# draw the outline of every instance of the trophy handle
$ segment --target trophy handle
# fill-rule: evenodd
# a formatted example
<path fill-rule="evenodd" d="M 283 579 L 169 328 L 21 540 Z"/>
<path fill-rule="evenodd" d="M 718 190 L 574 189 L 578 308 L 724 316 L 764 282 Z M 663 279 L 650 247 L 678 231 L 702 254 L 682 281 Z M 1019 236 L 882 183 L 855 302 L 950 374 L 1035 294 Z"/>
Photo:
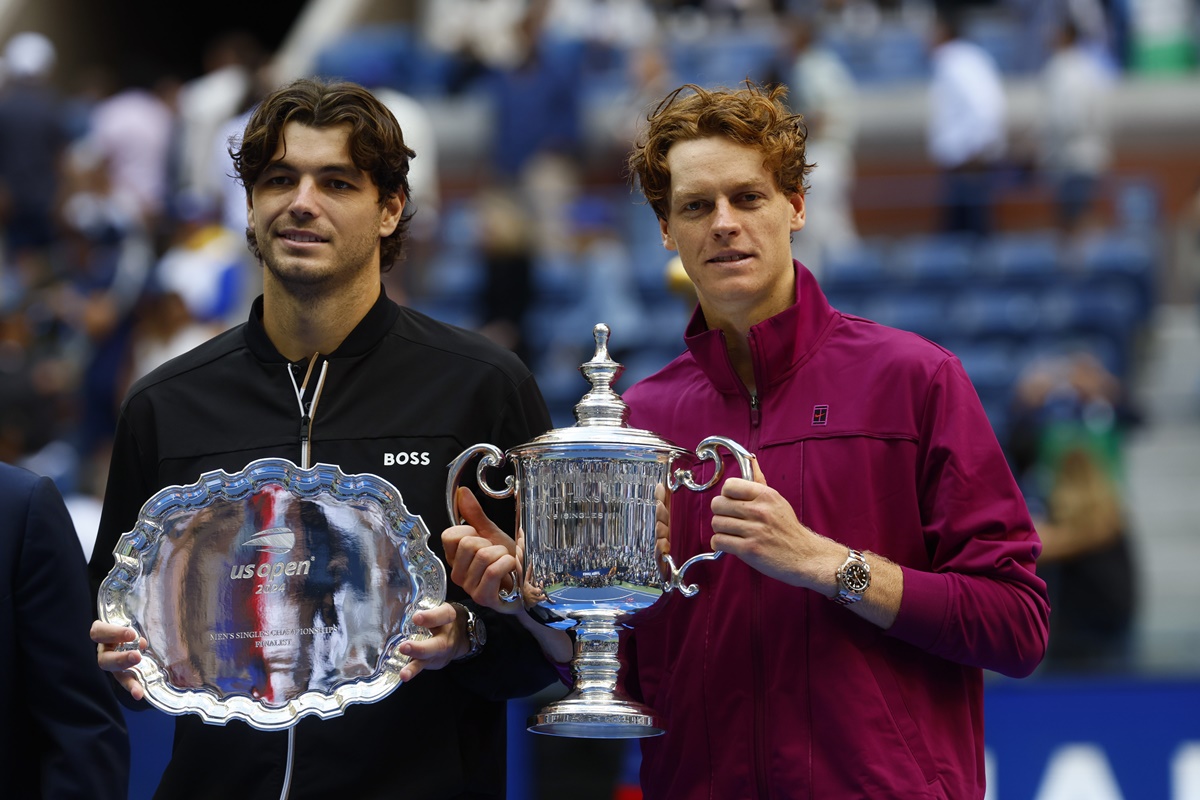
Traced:
<path fill-rule="evenodd" d="M 513 475 L 506 476 L 504 489 L 498 490 L 491 487 L 484 476 L 484 469 L 502 466 L 507 457 L 497 446 L 489 444 L 476 444 L 463 451 L 450 463 L 446 494 L 447 511 L 452 524 L 466 524 L 457 507 L 456 494 L 461 475 L 467 464 L 477 455 L 483 454 L 476 469 L 476 482 L 486 495 L 494 499 L 505 499 L 512 496 L 515 490 L 515 479 Z M 521 597 L 519 577 L 515 571 L 511 573 L 513 583 L 513 590 L 499 590 L 499 598 L 506 603 L 512 603 Z"/>
<path fill-rule="evenodd" d="M 730 450 L 737 462 L 743 479 L 753 480 L 752 456 L 745 448 L 733 440 L 720 436 L 710 436 L 697 445 L 696 455 L 703 460 L 712 460 L 715 464 L 714 473 L 709 480 L 701 484 L 696 483 L 690 470 L 680 469 L 671 473 L 668 481 L 670 490 L 675 491 L 681 486 L 693 491 L 702 492 L 714 486 L 722 477 L 724 466 L 717 448 L 718 444 Z M 697 593 L 699 587 L 695 584 L 684 584 L 683 579 L 684 573 L 696 562 L 717 560 L 722 554 L 720 550 L 696 555 L 685 561 L 679 568 L 668 553 L 664 558 L 670 570 L 670 577 L 664 589 L 667 593 L 677 588 L 684 597 L 691 597 Z"/>

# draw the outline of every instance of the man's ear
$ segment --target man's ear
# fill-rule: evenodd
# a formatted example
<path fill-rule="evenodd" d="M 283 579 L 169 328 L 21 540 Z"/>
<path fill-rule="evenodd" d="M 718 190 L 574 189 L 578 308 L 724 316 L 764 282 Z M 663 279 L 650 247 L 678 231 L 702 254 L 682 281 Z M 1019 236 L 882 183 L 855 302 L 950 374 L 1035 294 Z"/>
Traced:
<path fill-rule="evenodd" d="M 791 231 L 799 231 L 804 227 L 806 220 L 806 205 L 804 195 L 798 192 L 789 196 L 789 202 L 792 207 L 793 211 L 791 219 Z"/>
<path fill-rule="evenodd" d="M 400 194 L 393 194 L 383 204 L 380 222 L 380 237 L 385 238 L 394 233 L 400 222 L 406 203 L 404 196 Z"/>
<path fill-rule="evenodd" d="M 667 220 L 660 217 L 658 219 L 660 226 L 660 230 L 662 238 L 662 243 L 665 249 L 672 251 L 678 251 L 678 246 L 669 231 Z"/>

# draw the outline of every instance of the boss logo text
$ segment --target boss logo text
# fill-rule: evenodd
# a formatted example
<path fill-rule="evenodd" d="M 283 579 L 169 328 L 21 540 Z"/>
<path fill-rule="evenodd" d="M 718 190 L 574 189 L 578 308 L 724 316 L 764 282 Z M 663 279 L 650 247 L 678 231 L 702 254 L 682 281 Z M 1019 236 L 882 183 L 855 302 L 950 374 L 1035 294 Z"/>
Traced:
<path fill-rule="evenodd" d="M 431 454 L 426 451 L 410 451 L 412 452 L 384 453 L 384 466 L 427 465 L 431 464 Z"/>

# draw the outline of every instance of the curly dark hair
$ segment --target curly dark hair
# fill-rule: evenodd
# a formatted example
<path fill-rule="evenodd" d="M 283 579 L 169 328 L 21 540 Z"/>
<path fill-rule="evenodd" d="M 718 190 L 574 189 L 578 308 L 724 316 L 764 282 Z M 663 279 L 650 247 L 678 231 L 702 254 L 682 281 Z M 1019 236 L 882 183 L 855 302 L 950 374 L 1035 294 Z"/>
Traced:
<path fill-rule="evenodd" d="M 782 85 L 766 88 L 746 80 L 744 89 L 709 89 L 687 83 L 668 94 L 647 118 L 649 126 L 628 157 L 626 167 L 657 216 L 664 221 L 668 218 L 671 177 L 667 161 L 667 153 L 676 142 L 722 135 L 737 143 L 756 147 L 762 151 L 766 167 L 784 192 L 803 194 L 808 188 L 806 177 L 814 166 L 806 161 L 807 129 L 801 116 L 790 111 L 785 104 L 787 89 Z"/>
<path fill-rule="evenodd" d="M 371 176 L 380 193 L 380 208 L 393 196 L 409 198 L 408 174 L 414 153 L 404 142 L 403 133 L 392 112 L 367 89 L 355 83 L 304 78 L 286 84 L 269 95 L 253 110 L 240 142 L 229 147 L 238 181 L 249 193 L 274 156 L 284 127 L 289 121 L 320 128 L 349 124 L 351 128 L 349 140 L 350 155 L 355 165 Z M 395 232 L 381 240 L 381 268 L 386 272 L 399 259 L 414 208 L 410 199 Z M 247 229 L 247 243 L 254 256 L 261 259 L 261 252 L 253 230 Z"/>

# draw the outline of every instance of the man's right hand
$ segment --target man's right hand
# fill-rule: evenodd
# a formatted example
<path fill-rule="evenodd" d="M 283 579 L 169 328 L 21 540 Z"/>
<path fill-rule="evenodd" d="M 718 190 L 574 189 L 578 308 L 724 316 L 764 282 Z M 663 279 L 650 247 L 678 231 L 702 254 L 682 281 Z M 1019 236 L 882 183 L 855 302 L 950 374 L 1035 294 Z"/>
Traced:
<path fill-rule="evenodd" d="M 144 688 L 131 668 L 140 662 L 142 657 L 141 652 L 149 645 L 143 637 L 139 640 L 133 628 L 120 626 L 95 619 L 90 630 L 90 637 L 97 645 L 97 661 L 100 668 L 113 674 L 116 679 L 130 694 L 136 701 L 144 698 Z M 135 640 L 139 642 L 137 649 L 117 650 L 118 646 Z"/>
<path fill-rule="evenodd" d="M 533 636 L 548 659 L 557 664 L 565 664 L 572 659 L 573 642 L 567 633 L 541 624 L 524 612 L 525 608 L 541 601 L 542 592 L 526 583 L 521 588 L 521 602 L 506 602 L 500 599 L 500 590 L 513 591 L 513 575 L 521 576 L 524 556 L 523 537 L 516 541 L 489 519 L 474 494 L 464 487 L 458 487 L 455 504 L 465 522 L 447 529 L 441 534 L 451 579 L 465 590 L 478 605 L 514 616 Z"/>
<path fill-rule="evenodd" d="M 456 497 L 457 507 L 465 522 L 447 529 L 441 535 L 451 580 L 466 590 L 473 600 L 480 605 L 507 614 L 514 614 L 525 609 L 522 603 L 506 603 L 500 600 L 499 591 L 513 591 L 511 575 L 520 573 L 523 555 L 517 542 L 489 519 L 473 494 L 464 487 L 459 487 Z"/>

